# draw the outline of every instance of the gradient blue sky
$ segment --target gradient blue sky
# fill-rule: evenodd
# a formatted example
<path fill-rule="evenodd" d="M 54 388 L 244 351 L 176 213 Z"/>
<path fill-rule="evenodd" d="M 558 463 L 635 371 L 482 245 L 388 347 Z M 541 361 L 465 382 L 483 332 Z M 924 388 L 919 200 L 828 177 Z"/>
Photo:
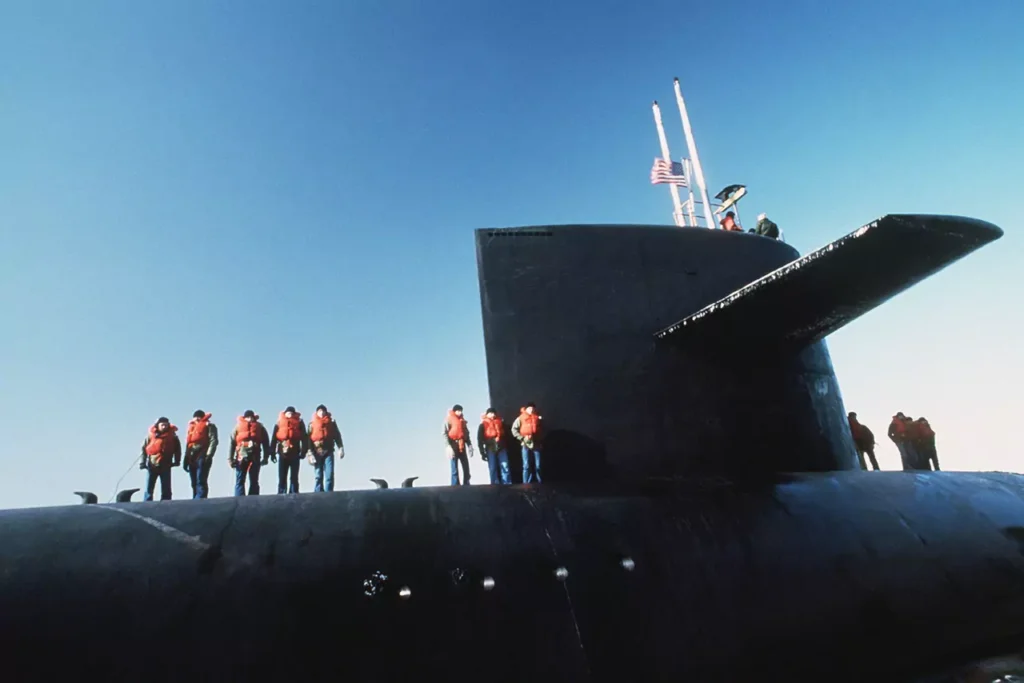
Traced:
<path fill-rule="evenodd" d="M 1022 285 L 1021 185 L 1024 180 L 1024 1 L 913 0 L 734 2 L 598 2 L 151 0 L 8 0 L 0 6 L 0 371 L 0 507 L 74 503 L 73 489 L 95 490 L 105 500 L 134 460 L 148 424 L 164 413 L 182 426 L 197 406 L 211 411 L 225 436 L 238 414 L 251 407 L 270 421 L 290 402 L 308 417 L 317 403 L 326 402 L 342 424 L 349 452 L 339 471 L 340 488 L 369 488 L 368 477 L 420 476 L 422 485 L 447 483 L 447 464 L 436 432 L 448 406 L 459 400 L 474 420 L 488 402 L 472 229 L 481 227 L 578 222 L 669 223 L 672 208 L 666 188 L 651 188 L 646 175 L 658 148 L 649 102 L 663 100 L 673 151 L 685 147 L 672 101 L 672 77 L 680 76 L 711 191 L 734 181 L 749 185 L 745 215 L 767 210 L 801 252 L 816 248 L 887 212 L 935 212 L 978 216 L 1005 227 L 1006 237 L 833 335 L 829 343 L 846 402 L 881 438 L 882 467 L 896 468 L 899 457 L 882 434 L 896 409 L 932 419 L 945 468 L 1020 470 Z M 220 459 L 211 479 L 213 495 L 229 495 L 232 473 Z M 141 485 L 143 473 L 131 468 L 121 486 Z M 188 496 L 187 476 L 177 471 L 175 494 Z M 303 467 L 303 487 L 311 488 L 311 468 Z M 477 483 L 487 476 L 476 459 Z"/>

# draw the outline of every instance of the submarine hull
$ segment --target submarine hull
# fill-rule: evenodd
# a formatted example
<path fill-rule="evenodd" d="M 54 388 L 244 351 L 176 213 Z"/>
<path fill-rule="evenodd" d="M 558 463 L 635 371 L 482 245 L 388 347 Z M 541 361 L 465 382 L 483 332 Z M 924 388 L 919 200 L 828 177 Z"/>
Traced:
<path fill-rule="evenodd" d="M 666 480 L 567 487 L 458 487 L 47 508 L 0 512 L 0 635 L 4 641 L 5 671 L 13 680 L 231 680 L 374 681 L 869 680 L 915 680 L 918 676 L 1024 648 L 1024 478 L 997 474 L 839 473 L 781 477 L 755 485 L 715 479 Z"/>

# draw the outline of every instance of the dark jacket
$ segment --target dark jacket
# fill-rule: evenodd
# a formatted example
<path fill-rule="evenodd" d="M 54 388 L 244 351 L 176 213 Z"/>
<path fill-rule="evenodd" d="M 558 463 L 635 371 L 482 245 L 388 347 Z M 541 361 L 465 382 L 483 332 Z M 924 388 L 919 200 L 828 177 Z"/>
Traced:
<path fill-rule="evenodd" d="M 176 466 L 180 464 L 182 455 L 182 447 L 180 438 L 176 434 L 172 434 L 170 438 L 173 444 L 173 450 L 171 454 L 171 458 L 169 462 L 161 462 L 160 467 L 165 467 Z M 141 462 L 147 464 L 152 462 L 151 457 L 146 452 L 146 448 L 149 444 L 151 440 L 148 433 L 141 446 Z"/>
<path fill-rule="evenodd" d="M 307 430 L 307 439 L 308 447 L 315 452 L 319 449 L 321 455 L 333 453 L 336 446 L 342 452 L 344 449 L 344 445 L 342 435 L 339 427 L 335 419 L 331 417 L 328 429 L 328 436 L 327 440 L 321 442 L 319 447 L 314 444 L 312 440 L 311 432 Z M 311 419 L 310 426 L 311 430 L 313 421 Z"/>
<path fill-rule="evenodd" d="M 445 419 L 443 434 L 446 446 L 451 446 L 457 453 L 459 450 L 458 444 L 448 437 L 451 426 L 450 417 Z M 465 435 L 465 446 L 473 446 L 469 430 L 468 423 L 463 415 L 460 419 L 463 424 L 463 431 Z"/>
<path fill-rule="evenodd" d="M 201 452 L 194 448 L 190 449 L 188 454 L 192 458 L 201 455 L 208 460 L 214 457 L 219 445 L 219 433 L 215 424 L 209 422 L 207 431 L 208 443 L 206 449 Z"/>

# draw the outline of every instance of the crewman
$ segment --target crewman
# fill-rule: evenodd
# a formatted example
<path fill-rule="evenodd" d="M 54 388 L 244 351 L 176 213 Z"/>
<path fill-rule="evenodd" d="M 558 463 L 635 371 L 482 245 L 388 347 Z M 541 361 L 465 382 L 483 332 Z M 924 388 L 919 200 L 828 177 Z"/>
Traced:
<path fill-rule="evenodd" d="M 770 220 L 765 213 L 760 213 L 757 218 L 756 227 L 751 229 L 749 232 L 774 239 L 779 239 L 781 235 L 777 224 Z"/>
<path fill-rule="evenodd" d="M 308 462 L 314 466 L 315 479 L 314 484 L 314 492 L 334 491 L 335 471 L 334 450 L 336 446 L 339 460 L 345 458 L 345 451 L 341 432 L 338 425 L 325 405 L 317 405 L 314 416 L 309 425 L 308 439 L 309 449 Z"/>
<path fill-rule="evenodd" d="M 259 416 L 251 410 L 246 410 L 237 423 L 231 435 L 229 461 L 230 466 L 235 469 L 235 496 L 246 496 L 245 488 L 246 474 L 249 479 L 248 495 L 260 495 L 259 476 L 261 466 L 267 464 L 270 453 L 270 440 L 266 429 L 259 421 Z"/>
<path fill-rule="evenodd" d="M 908 426 L 912 420 L 899 411 L 892 419 L 888 431 L 888 436 L 895 444 L 900 454 L 903 471 L 912 471 L 920 469 L 917 453 L 910 438 Z"/>
<path fill-rule="evenodd" d="M 463 415 L 463 407 L 456 403 L 448 413 L 444 426 L 445 451 L 451 463 L 451 486 L 460 486 L 458 467 L 461 463 L 463 478 L 462 485 L 470 485 L 470 476 L 469 459 L 473 453 L 473 448 L 469 432 L 468 424 Z"/>
<path fill-rule="evenodd" d="M 210 420 L 212 415 L 202 410 L 196 410 L 188 425 L 184 463 L 183 468 L 189 473 L 194 499 L 204 499 L 208 497 L 209 488 L 208 481 L 210 471 L 219 442 L 217 427 Z"/>
<path fill-rule="evenodd" d="M 514 422 L 511 429 L 513 436 L 520 442 L 522 455 L 523 473 L 523 483 L 541 483 L 541 448 L 542 434 L 540 426 L 541 417 L 536 411 L 536 405 L 531 402 L 521 409 L 520 415 Z"/>
<path fill-rule="evenodd" d="M 732 211 L 728 211 L 725 215 L 725 217 L 721 219 L 720 224 L 721 228 L 727 231 L 735 231 L 742 232 L 742 227 L 735 221 L 735 213 Z"/>
<path fill-rule="evenodd" d="M 919 457 L 922 461 L 922 469 L 931 469 L 938 472 L 940 469 L 935 443 L 935 433 L 931 427 L 927 419 L 923 417 L 919 417 L 914 423 L 914 443 Z"/>
<path fill-rule="evenodd" d="M 270 444 L 270 459 L 278 464 L 278 494 L 284 494 L 287 488 L 287 493 L 299 493 L 299 470 L 302 459 L 308 450 L 306 426 L 300 415 L 293 406 L 288 406 L 279 416 Z"/>
<path fill-rule="evenodd" d="M 140 468 L 147 471 L 147 480 L 144 501 L 152 501 L 157 478 L 161 485 L 161 500 L 172 500 L 171 469 L 180 465 L 182 454 L 181 442 L 176 433 L 178 428 L 171 424 L 168 418 L 160 417 L 149 429 L 148 434 L 142 445 Z"/>
<path fill-rule="evenodd" d="M 488 465 L 490 480 L 491 485 L 511 484 L 508 455 L 504 445 L 506 434 L 502 418 L 496 412 L 494 408 L 488 408 L 481 418 L 477 433 L 477 440 L 480 450 L 481 457 Z"/>
<path fill-rule="evenodd" d="M 862 470 L 867 470 L 865 459 L 865 453 L 870 460 L 873 470 L 877 471 L 880 469 L 874 452 L 875 439 L 870 429 L 860 423 L 855 412 L 848 413 L 848 422 L 858 455 Z"/>

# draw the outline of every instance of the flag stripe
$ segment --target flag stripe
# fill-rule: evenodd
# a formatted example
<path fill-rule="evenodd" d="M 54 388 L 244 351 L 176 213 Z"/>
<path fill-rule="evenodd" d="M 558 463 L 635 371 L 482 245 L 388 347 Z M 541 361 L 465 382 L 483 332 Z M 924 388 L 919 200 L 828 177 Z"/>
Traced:
<path fill-rule="evenodd" d="M 689 186 L 682 163 L 678 162 L 670 162 L 662 158 L 655 158 L 650 174 L 650 179 L 652 184 L 671 184 L 679 186 Z"/>

